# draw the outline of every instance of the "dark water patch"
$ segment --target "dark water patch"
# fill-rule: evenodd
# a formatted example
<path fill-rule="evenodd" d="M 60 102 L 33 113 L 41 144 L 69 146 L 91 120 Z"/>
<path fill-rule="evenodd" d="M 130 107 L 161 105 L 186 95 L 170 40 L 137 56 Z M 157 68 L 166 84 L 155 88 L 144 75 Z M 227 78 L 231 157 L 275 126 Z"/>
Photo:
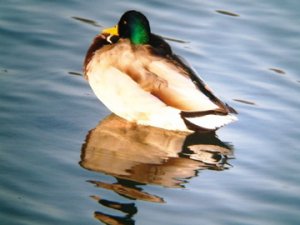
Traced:
<path fill-rule="evenodd" d="M 285 71 L 281 70 L 283 69 L 273 68 L 269 68 L 269 70 L 273 71 L 279 74 L 283 74 L 281 75 L 286 74 Z"/>
<path fill-rule="evenodd" d="M 97 27 L 104 27 L 98 23 L 97 22 L 93 20 L 80 17 L 74 16 L 72 18 L 83 23 L 91 25 Z"/>
<path fill-rule="evenodd" d="M 8 70 L 6 69 L 1 69 L 0 72 L 1 74 L 8 73 Z"/>
<path fill-rule="evenodd" d="M 239 17 L 240 15 L 229 11 L 221 10 L 216 10 L 216 12 L 224 15 L 235 17 Z"/>
<path fill-rule="evenodd" d="M 83 78 L 83 74 L 79 72 L 78 72 L 71 71 L 67 73 L 70 75 L 75 76 L 82 76 Z"/>
<path fill-rule="evenodd" d="M 170 37 L 162 36 L 163 39 L 173 42 L 180 43 L 188 43 L 190 42 L 186 41 L 174 38 Z"/>
<path fill-rule="evenodd" d="M 256 105 L 254 102 L 246 100 L 238 99 L 233 99 L 234 101 L 246 104 L 251 105 Z"/>

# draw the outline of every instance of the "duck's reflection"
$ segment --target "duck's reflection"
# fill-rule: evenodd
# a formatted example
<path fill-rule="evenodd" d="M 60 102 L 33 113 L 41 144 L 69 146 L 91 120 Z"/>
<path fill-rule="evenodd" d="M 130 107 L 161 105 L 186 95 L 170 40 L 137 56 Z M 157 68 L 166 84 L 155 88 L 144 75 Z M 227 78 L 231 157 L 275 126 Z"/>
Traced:
<path fill-rule="evenodd" d="M 139 126 L 128 122 L 114 115 L 110 115 L 89 132 L 86 138 L 86 142 L 83 146 L 80 164 L 83 168 L 90 170 L 108 174 L 115 177 L 118 182 L 111 184 L 93 180 L 89 182 L 100 188 L 111 190 L 126 198 L 160 203 L 164 202 L 163 198 L 143 191 L 141 186 L 147 184 L 154 184 L 166 187 L 183 187 L 187 180 L 197 175 L 199 171 L 204 169 L 221 170 L 229 168 L 228 160 L 233 156 L 232 148 L 218 139 L 214 133 L 190 134 L 164 130 L 158 128 Z M 124 212 L 127 215 L 123 217 L 112 216 L 99 212 L 94 213 L 96 218 L 107 224 L 135 224 L 131 217 L 138 211 L 134 203 L 124 204 L 108 200 L 93 196 L 101 205 Z"/>

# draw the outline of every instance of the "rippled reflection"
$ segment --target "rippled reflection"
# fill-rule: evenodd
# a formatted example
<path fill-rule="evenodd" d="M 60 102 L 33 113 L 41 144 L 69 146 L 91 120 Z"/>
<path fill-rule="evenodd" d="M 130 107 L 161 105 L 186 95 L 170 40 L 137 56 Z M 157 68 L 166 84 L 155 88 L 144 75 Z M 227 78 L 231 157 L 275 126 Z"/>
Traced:
<path fill-rule="evenodd" d="M 111 184 L 96 180 L 88 181 L 97 187 L 112 191 L 127 199 L 137 200 L 159 203 L 165 203 L 163 196 L 157 196 L 153 194 L 145 192 L 142 187 L 147 184 L 153 184 L 173 188 L 184 187 L 188 180 L 196 176 L 199 171 L 204 169 L 217 170 L 229 169 L 228 159 L 233 158 L 233 153 L 230 146 L 222 142 L 216 137 L 215 133 L 209 133 L 191 134 L 179 132 L 169 131 L 157 128 L 140 126 L 128 122 L 114 115 L 110 115 L 102 121 L 92 130 L 87 135 L 86 142 L 82 147 L 82 151 L 80 165 L 86 169 L 103 173 L 110 175 L 116 178 L 116 183 Z M 101 205 L 124 212 L 126 216 L 120 217 L 109 215 L 99 212 L 95 212 L 95 217 L 103 222 L 107 224 L 134 224 L 132 217 L 138 211 L 134 203 L 130 204 L 125 204 L 102 198 L 98 196 L 91 197 L 98 201 Z"/>

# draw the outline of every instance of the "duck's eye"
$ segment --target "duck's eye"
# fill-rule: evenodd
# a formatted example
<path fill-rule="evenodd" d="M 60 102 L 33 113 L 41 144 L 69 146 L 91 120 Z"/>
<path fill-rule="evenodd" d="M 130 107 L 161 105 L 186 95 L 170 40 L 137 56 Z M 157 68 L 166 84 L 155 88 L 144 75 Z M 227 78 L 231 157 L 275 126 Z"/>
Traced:
<path fill-rule="evenodd" d="M 122 23 L 126 25 L 127 23 L 127 21 L 125 21 Z"/>

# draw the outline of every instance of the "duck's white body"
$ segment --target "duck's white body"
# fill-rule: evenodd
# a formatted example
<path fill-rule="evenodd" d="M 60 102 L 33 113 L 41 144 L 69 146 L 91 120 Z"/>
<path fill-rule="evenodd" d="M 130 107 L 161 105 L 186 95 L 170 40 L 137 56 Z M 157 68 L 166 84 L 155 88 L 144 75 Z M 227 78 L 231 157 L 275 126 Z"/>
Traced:
<path fill-rule="evenodd" d="M 149 46 L 132 46 L 129 40 L 121 39 L 117 44 L 111 45 L 107 45 L 96 51 L 86 67 L 86 75 L 91 86 L 96 95 L 112 112 L 125 119 L 139 124 L 153 126 L 171 130 L 191 131 L 186 124 L 187 122 L 204 129 L 214 130 L 231 122 L 237 120 L 235 116 L 229 113 L 225 115 L 207 114 L 199 116 L 187 116 L 183 117 L 182 112 L 196 112 L 217 111 L 221 108 L 201 91 L 187 73 L 179 67 L 175 65 L 171 61 L 159 56 L 149 54 Z"/>
<path fill-rule="evenodd" d="M 107 45 L 96 51 L 86 66 L 85 71 L 89 83 L 96 95 L 112 112 L 125 119 L 139 124 L 153 126 L 171 130 L 188 131 L 192 131 L 187 124 L 205 129 L 214 130 L 224 125 L 236 120 L 236 117 L 228 112 L 220 114 L 214 112 L 220 111 L 220 105 L 215 102 L 208 96 L 200 90 L 196 83 L 191 78 L 187 71 L 181 68 L 170 60 L 155 54 L 150 54 L 150 45 L 141 45 L 133 46 L 128 39 L 121 39 L 115 44 L 111 45 Z M 206 91 L 210 92 L 205 85 Z M 196 116 L 199 111 L 200 116 Z M 204 113 L 209 111 L 213 113 Z"/>

